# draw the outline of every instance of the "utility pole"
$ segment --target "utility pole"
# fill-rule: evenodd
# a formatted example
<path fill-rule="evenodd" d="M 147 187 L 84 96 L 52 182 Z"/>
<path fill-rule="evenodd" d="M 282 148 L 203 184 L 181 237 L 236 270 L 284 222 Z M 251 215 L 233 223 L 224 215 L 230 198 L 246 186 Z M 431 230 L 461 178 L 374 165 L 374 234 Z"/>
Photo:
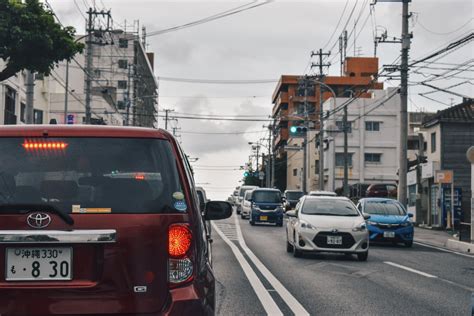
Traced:
<path fill-rule="evenodd" d="M 126 108 L 126 126 L 129 126 L 130 124 L 130 106 L 131 108 L 130 91 L 131 67 L 130 65 L 126 65 L 128 66 L 127 87 L 126 96 L 126 103 L 127 101 Z"/>
<path fill-rule="evenodd" d="M 91 96 L 92 92 L 93 70 L 92 72 L 93 64 L 93 36 L 94 32 L 109 32 L 111 29 L 111 15 L 110 11 L 98 11 L 95 9 L 90 8 L 87 12 L 88 16 L 87 26 L 86 30 L 87 34 L 87 38 L 86 43 L 87 51 L 85 73 L 85 124 L 91 124 Z M 95 29 L 93 16 L 102 16 L 107 17 L 106 29 L 98 28 L 100 29 Z"/>
<path fill-rule="evenodd" d="M 407 150 L 408 128 L 407 106 L 408 104 L 408 59 L 411 39 L 411 35 L 409 32 L 409 19 L 410 17 L 408 4 L 412 0 L 403 0 L 402 19 L 402 39 L 401 74 L 401 84 L 400 95 L 401 99 L 400 122 L 400 146 L 399 169 L 399 175 L 398 198 L 399 202 L 403 204 L 406 208 L 407 202 Z"/>
<path fill-rule="evenodd" d="M 348 111 L 347 106 L 348 105 L 344 106 L 343 122 L 344 136 L 344 165 L 343 186 L 343 190 L 344 196 L 349 197 L 348 175 L 348 128 L 349 130 L 348 121 Z"/>
<path fill-rule="evenodd" d="M 35 84 L 34 75 L 33 71 L 27 70 L 26 94 L 26 116 L 25 118 L 26 124 L 33 124 L 34 122 L 34 88 Z"/>
<path fill-rule="evenodd" d="M 318 85 L 319 101 L 319 155 L 319 189 L 324 191 L 324 139 L 323 135 L 324 131 L 323 121 L 324 117 L 323 104 L 322 85 L 320 84 Z M 319 64 L 312 64 L 311 67 L 318 66 L 319 68 L 319 81 L 323 81 L 324 77 L 323 72 L 323 67 L 329 67 L 331 63 L 323 64 L 323 56 L 329 56 L 331 52 L 324 53 L 321 48 L 318 53 L 312 52 L 311 56 L 315 55 L 319 56 Z"/>
<path fill-rule="evenodd" d="M 91 86 L 92 82 L 91 78 L 92 74 L 92 37 L 93 23 L 92 18 L 93 12 L 92 8 L 89 7 L 88 16 L 87 38 L 86 47 L 87 45 L 86 68 L 86 72 L 85 76 L 86 80 L 85 93 L 85 124 L 91 124 Z"/>
<path fill-rule="evenodd" d="M 70 62 L 68 59 L 66 62 L 65 87 L 65 94 L 64 117 L 64 124 L 68 124 L 68 104 L 69 86 L 69 66 Z"/>
<path fill-rule="evenodd" d="M 421 183 L 422 171 L 421 160 L 424 154 L 424 138 L 422 133 L 418 133 L 418 153 L 417 157 L 416 178 L 416 183 L 417 191 L 415 209 L 416 207 L 415 215 L 416 213 L 416 221 L 420 223 L 421 221 L 422 223 L 421 212 L 421 196 L 423 192 L 423 187 L 422 189 Z"/>
<path fill-rule="evenodd" d="M 168 128 L 168 121 L 170 120 L 169 117 L 169 112 L 174 112 L 174 110 L 170 109 L 166 109 L 162 110 L 165 112 L 165 130 L 169 129 Z"/>

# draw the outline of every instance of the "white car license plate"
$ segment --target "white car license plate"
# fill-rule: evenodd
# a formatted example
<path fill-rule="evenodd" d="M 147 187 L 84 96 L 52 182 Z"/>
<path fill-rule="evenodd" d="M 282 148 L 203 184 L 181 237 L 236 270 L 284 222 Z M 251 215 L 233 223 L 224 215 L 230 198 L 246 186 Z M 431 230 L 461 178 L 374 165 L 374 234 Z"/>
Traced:
<path fill-rule="evenodd" d="M 383 233 L 383 237 L 388 238 L 395 238 L 395 232 L 390 231 L 386 231 Z"/>
<path fill-rule="evenodd" d="M 342 245 L 342 236 L 327 236 L 327 244 L 330 245 Z"/>
<path fill-rule="evenodd" d="M 6 281 L 33 281 L 56 280 L 72 280 L 72 247 L 33 247 L 31 248 L 6 248 Z"/>

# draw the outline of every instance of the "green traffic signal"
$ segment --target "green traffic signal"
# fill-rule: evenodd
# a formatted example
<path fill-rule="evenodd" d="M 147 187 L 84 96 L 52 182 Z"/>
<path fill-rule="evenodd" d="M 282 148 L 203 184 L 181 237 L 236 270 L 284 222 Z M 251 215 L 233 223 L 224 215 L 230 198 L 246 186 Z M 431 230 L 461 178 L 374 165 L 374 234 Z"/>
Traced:
<path fill-rule="evenodd" d="M 249 176 L 249 172 L 247 171 L 244 172 L 244 177 L 248 177 Z"/>

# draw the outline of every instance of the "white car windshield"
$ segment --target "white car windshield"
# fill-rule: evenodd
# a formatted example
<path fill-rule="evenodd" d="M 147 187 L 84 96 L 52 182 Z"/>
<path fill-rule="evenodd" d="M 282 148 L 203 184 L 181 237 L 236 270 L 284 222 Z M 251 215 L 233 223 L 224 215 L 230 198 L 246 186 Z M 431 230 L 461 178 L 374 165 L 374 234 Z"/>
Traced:
<path fill-rule="evenodd" d="M 302 214 L 315 215 L 340 216 L 359 216 L 359 213 L 350 201 L 334 199 L 306 199 L 302 207 Z"/>

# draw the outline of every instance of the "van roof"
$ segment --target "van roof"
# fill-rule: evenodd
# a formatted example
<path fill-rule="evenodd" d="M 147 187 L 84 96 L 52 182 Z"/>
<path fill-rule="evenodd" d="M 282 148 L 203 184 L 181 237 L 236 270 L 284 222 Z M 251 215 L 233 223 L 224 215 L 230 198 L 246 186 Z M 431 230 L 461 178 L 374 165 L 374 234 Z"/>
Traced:
<path fill-rule="evenodd" d="M 109 126 L 87 125 L 9 125 L 7 126 L 0 126 L 0 137 L 75 137 L 106 137 L 129 138 L 149 138 L 170 139 L 173 137 L 167 131 L 160 129 L 156 129 L 136 127 Z"/>

